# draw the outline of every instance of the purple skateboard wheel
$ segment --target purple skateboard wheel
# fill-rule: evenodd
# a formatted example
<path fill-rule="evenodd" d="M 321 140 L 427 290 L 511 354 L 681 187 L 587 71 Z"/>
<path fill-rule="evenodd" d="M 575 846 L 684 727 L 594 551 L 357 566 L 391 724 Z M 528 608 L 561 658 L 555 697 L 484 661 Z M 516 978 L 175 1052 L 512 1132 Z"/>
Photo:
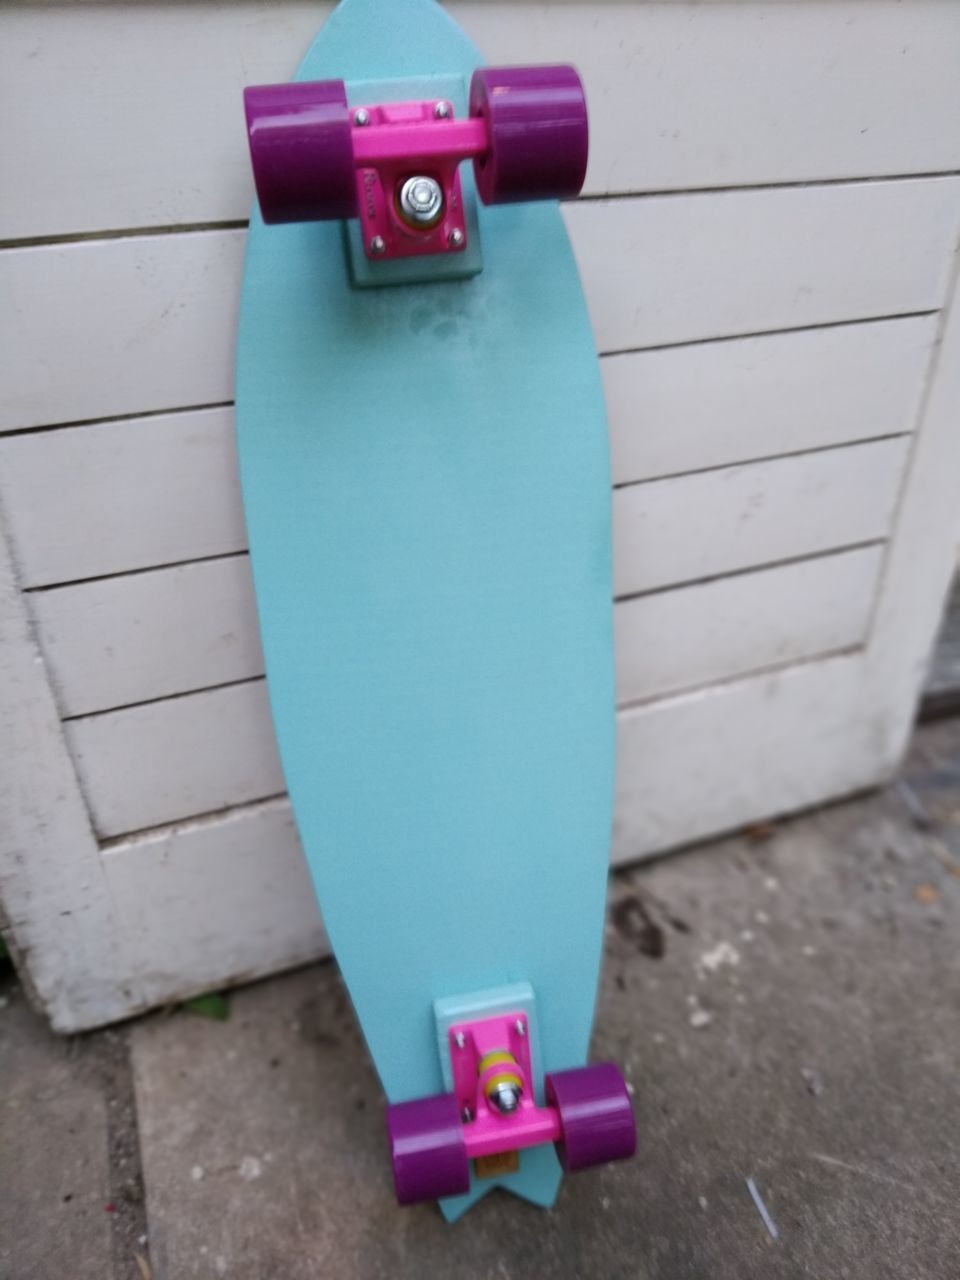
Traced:
<path fill-rule="evenodd" d="M 470 1188 L 470 1169 L 457 1097 L 451 1093 L 422 1098 L 389 1106 L 387 1119 L 397 1200 L 401 1205 L 466 1193 Z"/>
<path fill-rule="evenodd" d="M 580 193 L 586 176 L 589 130 L 584 88 L 576 69 L 567 65 L 477 69 L 472 78 L 469 115 L 486 117 L 490 134 L 490 151 L 473 162 L 478 190 L 485 205 L 540 199 L 574 197 Z"/>
<path fill-rule="evenodd" d="M 358 214 L 357 193 L 352 141 L 352 125 L 343 81 L 333 80 L 248 87 L 244 93 L 247 127 L 255 182 L 263 220 L 268 223 L 352 218 Z"/>
<path fill-rule="evenodd" d="M 547 1101 L 559 1111 L 562 1139 L 556 1145 L 558 1156 L 564 1169 L 569 1172 L 632 1156 L 636 1149 L 636 1123 L 625 1081 L 618 1067 L 612 1063 L 601 1063 L 580 1068 L 548 1074 L 545 1081 Z"/>

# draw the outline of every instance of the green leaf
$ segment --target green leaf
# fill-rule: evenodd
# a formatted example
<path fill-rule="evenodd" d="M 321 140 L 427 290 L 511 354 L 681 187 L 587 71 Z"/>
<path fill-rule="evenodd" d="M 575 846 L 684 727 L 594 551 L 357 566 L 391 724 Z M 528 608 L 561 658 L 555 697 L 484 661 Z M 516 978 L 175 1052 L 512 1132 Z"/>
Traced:
<path fill-rule="evenodd" d="M 230 1013 L 229 997 L 222 993 L 212 993 L 183 1002 L 181 1007 L 186 1011 L 212 1020 L 225 1021 L 229 1019 Z"/>

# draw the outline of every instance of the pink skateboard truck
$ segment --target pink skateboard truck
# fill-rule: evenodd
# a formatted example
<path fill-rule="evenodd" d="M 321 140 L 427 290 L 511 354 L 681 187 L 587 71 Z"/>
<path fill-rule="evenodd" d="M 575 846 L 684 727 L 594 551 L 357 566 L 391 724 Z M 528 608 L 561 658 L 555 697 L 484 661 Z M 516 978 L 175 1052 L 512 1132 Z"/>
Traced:
<path fill-rule="evenodd" d="M 455 1091 L 391 1105 L 387 1113 L 396 1196 L 401 1205 L 465 1193 L 471 1188 L 470 1161 L 475 1160 L 478 1174 L 504 1172 L 514 1167 L 520 1149 L 552 1141 L 565 1170 L 574 1171 L 634 1155 L 636 1147 L 636 1126 L 629 1094 L 621 1072 L 613 1063 L 603 1063 L 547 1074 L 545 1082 L 546 1106 L 535 1102 L 528 1017 L 522 1010 L 453 1024 L 447 1031 Z"/>
<path fill-rule="evenodd" d="M 249 139 L 259 205 L 265 223 L 361 218 L 364 252 L 370 260 L 464 253 L 469 241 L 459 166 L 472 159 L 478 192 L 485 205 L 578 196 L 585 179 L 588 151 L 587 107 L 581 78 L 570 65 L 479 69 L 472 76 L 468 118 L 457 120 L 451 101 L 440 99 L 350 107 L 342 79 L 249 87 L 244 94 Z"/>

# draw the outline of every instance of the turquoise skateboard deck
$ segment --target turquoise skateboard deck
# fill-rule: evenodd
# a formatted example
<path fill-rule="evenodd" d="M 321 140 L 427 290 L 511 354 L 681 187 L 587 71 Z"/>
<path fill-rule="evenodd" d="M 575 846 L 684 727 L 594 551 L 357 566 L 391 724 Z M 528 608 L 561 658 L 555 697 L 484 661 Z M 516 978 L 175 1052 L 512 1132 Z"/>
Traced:
<path fill-rule="evenodd" d="M 482 271 L 466 278 L 374 288 L 355 288 L 343 227 L 336 221 L 266 226 L 255 208 L 248 238 L 237 353 L 237 418 L 242 482 L 274 724 L 296 820 L 328 934 L 389 1102 L 442 1093 L 450 1071 L 438 1049 L 436 1001 L 525 983 L 533 991 L 540 1070 L 568 1069 L 586 1063 L 600 964 L 612 814 L 614 742 L 610 489 L 607 425 L 595 343 L 571 246 L 557 202 L 486 207 L 477 201 L 469 165 L 463 165 L 464 198 L 477 221 Z M 393 81 L 442 89 L 461 116 L 480 53 L 434 0 L 342 0 L 296 72 L 298 81 L 345 80 L 351 104 L 390 101 Z M 469 1191 L 441 1202 L 451 1220 L 498 1184 L 542 1206 L 554 1202 L 562 1172 L 550 1143 L 521 1150 L 518 1170 L 471 1180 Z"/>

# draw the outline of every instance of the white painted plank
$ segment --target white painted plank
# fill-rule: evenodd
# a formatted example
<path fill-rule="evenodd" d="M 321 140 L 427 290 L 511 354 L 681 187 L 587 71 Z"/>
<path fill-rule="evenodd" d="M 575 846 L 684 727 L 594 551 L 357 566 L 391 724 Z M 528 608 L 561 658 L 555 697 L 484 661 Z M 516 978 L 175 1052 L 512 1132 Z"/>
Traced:
<path fill-rule="evenodd" d="M 0 851 L 0 918 L 32 997 L 58 1030 L 68 1031 L 121 1017 L 138 997 L 137 975 L 129 970 L 118 935 L 116 910 L 103 877 L 98 850 L 74 768 L 64 742 L 54 700 L 17 585 L 3 532 L 0 528 Z"/>
<path fill-rule="evenodd" d="M 615 611 L 618 703 L 631 703 L 745 675 L 765 668 L 793 663 L 856 646 L 864 641 L 883 556 L 882 547 L 870 547 L 641 597 L 619 603 Z"/>
<path fill-rule="evenodd" d="M 585 287 L 599 348 L 606 352 L 939 308 L 942 303 L 960 216 L 960 178 L 941 178 L 898 182 L 654 197 L 640 200 L 587 201 L 564 207 Z"/>
<path fill-rule="evenodd" d="M 56 691 L 62 716 L 76 717 L 258 677 L 264 669 L 249 561 L 243 555 L 102 580 L 30 594 L 28 601 Z M 870 547 L 622 602 L 615 609 L 620 702 L 633 701 L 858 644 L 863 640 L 882 555 L 880 547 Z"/>
<path fill-rule="evenodd" d="M 102 867 L 122 924 L 127 962 L 141 979 L 139 988 L 143 1005 L 170 1001 L 304 963 L 330 951 L 288 802 L 273 802 L 141 837 L 133 844 L 104 850 Z"/>
<path fill-rule="evenodd" d="M 935 328 L 935 316 L 784 334 L 613 357 L 603 360 L 610 411 L 615 481 L 640 480 L 910 430 L 915 415 L 924 363 Z M 23 583 L 32 588 L 238 551 L 246 545 L 238 483 L 232 410 L 218 409 L 0 437 L 0 492 Z"/>
<path fill-rule="evenodd" d="M 285 787 L 271 723 L 266 683 L 260 680 L 67 722 L 64 729 L 100 837 L 108 837 L 226 808 L 284 792 Z"/>
<path fill-rule="evenodd" d="M 213 404 L 232 400 L 235 334 L 245 234 L 239 230 L 38 247 L 0 252 L 0 295 L 5 299 L 0 315 L 0 429 L 78 421 L 125 414 Z"/>
<path fill-rule="evenodd" d="M 612 464 L 616 484 L 907 432 L 913 424 L 937 326 L 935 316 L 812 330 L 612 356 L 602 362 L 611 428 Z"/>
<path fill-rule="evenodd" d="M 655 702 L 620 714 L 613 859 L 622 862 L 727 831 L 759 818 L 786 814 L 887 780 L 896 763 L 898 748 L 891 709 L 867 680 L 863 653 L 808 664 Z"/>
<path fill-rule="evenodd" d="M 783 814 L 872 785 L 887 777 L 893 760 L 883 712 L 865 716 L 864 658 L 856 654 L 653 704 L 621 715 L 614 861 L 626 862 L 776 814 Z M 156 1002 L 272 972 L 327 952 L 294 825 L 286 801 L 272 801 L 215 818 L 117 842 L 104 853 L 104 868 L 126 929 L 128 953 L 149 999 Z"/>
<path fill-rule="evenodd" d="M 593 2 L 585 4 L 464 0 L 448 6 L 494 62 L 577 61 L 588 86 L 593 132 L 588 188 L 591 193 L 676 189 L 938 171 L 960 167 L 955 67 L 960 63 L 960 11 L 937 0 L 811 3 L 805 0 L 734 4 Z M 245 218 L 252 197 L 239 102 L 244 84 L 288 78 L 330 5 L 292 1 L 243 0 L 224 6 L 211 1 L 179 4 L 4 6 L 0 18 L 0 165 L 5 193 L 0 238 Z"/>
<path fill-rule="evenodd" d="M 50 670 L 62 716 L 78 716 L 260 676 L 264 668 L 249 559 L 242 555 L 126 575 L 30 594 L 27 599 Z"/>
<path fill-rule="evenodd" d="M 960 215 L 960 178 L 936 179 L 587 202 L 563 206 L 583 275 L 600 348 L 606 352 L 939 308 Z M 0 253 L 0 295 L 8 302 L 0 314 L 0 430 L 226 402 L 233 395 L 233 347 L 244 232 L 216 231 L 20 249 Z"/>
<path fill-rule="evenodd" d="M 883 538 L 890 526 L 910 438 L 895 438 L 615 489 L 613 508 L 615 554 L 614 581 L 616 596 L 624 596 Z"/>
<path fill-rule="evenodd" d="M 75 580 L 244 550 L 246 536 L 240 492 L 232 409 L 215 409 L 0 438 L 0 497 L 23 584 L 28 587 Z"/>

